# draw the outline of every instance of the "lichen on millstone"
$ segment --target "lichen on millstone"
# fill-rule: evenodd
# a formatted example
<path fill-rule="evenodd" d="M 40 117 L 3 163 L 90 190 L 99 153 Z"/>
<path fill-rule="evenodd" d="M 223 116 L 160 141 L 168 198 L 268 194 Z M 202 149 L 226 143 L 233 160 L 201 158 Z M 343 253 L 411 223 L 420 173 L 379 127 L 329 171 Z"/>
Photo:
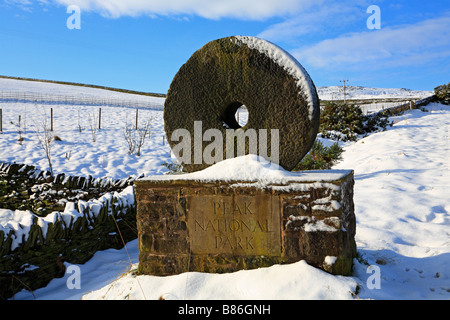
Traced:
<path fill-rule="evenodd" d="M 278 155 L 278 164 L 286 170 L 292 170 L 310 150 L 316 137 L 319 125 L 320 107 L 316 89 L 309 75 L 297 60 L 284 50 L 269 42 L 255 37 L 233 36 L 209 42 L 193 54 L 185 64 L 181 67 L 171 83 L 164 106 L 164 123 L 167 138 L 172 149 L 183 139 L 171 137 L 176 129 L 186 129 L 190 134 L 190 161 L 185 153 L 182 157 L 175 153 L 186 172 L 192 172 L 204 169 L 214 163 L 208 163 L 202 155 L 198 155 L 198 144 L 196 151 L 194 140 L 201 143 L 201 152 L 215 140 L 204 136 L 205 131 L 209 129 L 218 129 L 223 135 L 223 160 L 231 154 L 238 155 L 236 145 L 234 150 L 227 150 L 226 138 L 227 130 L 232 129 L 245 134 L 251 128 L 258 134 L 258 143 L 245 138 L 245 154 L 251 153 L 256 144 L 257 154 L 272 161 L 272 130 L 278 130 Z M 248 109 L 248 122 L 242 128 L 235 119 L 236 110 L 243 105 Z M 267 141 L 264 152 L 260 148 L 260 129 L 266 129 Z M 199 140 L 194 135 L 194 123 L 201 124 L 201 132 L 197 132 Z"/>

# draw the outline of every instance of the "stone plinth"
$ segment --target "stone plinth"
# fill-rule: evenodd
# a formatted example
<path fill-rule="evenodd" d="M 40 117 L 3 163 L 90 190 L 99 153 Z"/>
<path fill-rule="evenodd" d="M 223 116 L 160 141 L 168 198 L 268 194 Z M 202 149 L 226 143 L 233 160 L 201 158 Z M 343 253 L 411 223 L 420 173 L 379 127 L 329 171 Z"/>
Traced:
<path fill-rule="evenodd" d="M 139 271 L 144 274 L 169 275 L 192 271 L 221 273 L 305 260 L 310 264 L 334 274 L 349 275 L 352 270 L 352 261 L 356 254 L 355 235 L 355 220 L 353 202 L 353 171 L 347 170 L 303 172 L 280 180 L 264 181 L 201 180 L 189 175 L 156 176 L 136 181 L 135 189 L 137 204 L 137 224 L 139 235 Z"/>

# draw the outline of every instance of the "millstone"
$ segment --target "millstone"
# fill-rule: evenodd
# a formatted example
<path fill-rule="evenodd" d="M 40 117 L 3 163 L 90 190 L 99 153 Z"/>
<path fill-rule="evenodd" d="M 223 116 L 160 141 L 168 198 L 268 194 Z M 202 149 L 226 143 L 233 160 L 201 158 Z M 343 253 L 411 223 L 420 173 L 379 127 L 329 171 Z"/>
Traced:
<path fill-rule="evenodd" d="M 176 129 L 185 129 L 189 131 L 194 142 L 194 122 L 201 122 L 201 137 L 207 129 L 219 129 L 225 137 L 228 129 L 247 131 L 252 128 L 258 133 L 265 128 L 268 136 L 267 155 L 271 154 L 271 130 L 277 129 L 279 141 L 278 150 L 279 165 L 288 170 L 292 170 L 310 150 L 317 135 L 320 114 L 319 101 L 316 89 L 309 75 L 298 61 L 281 48 L 267 41 L 252 37 L 233 36 L 209 42 L 193 54 L 179 70 L 171 84 L 166 98 L 164 110 L 164 123 L 167 138 L 172 149 L 179 141 L 173 141 L 172 134 Z M 211 165 L 202 159 L 201 163 L 194 161 L 194 143 L 191 144 L 192 161 L 181 161 L 185 171 L 192 172 L 201 170 Z M 248 122 L 242 128 L 235 119 L 235 112 L 243 105 L 248 109 Z M 212 141 L 201 141 L 202 151 Z M 223 154 L 227 153 L 225 138 L 223 142 Z M 246 138 L 246 155 L 249 149 L 249 142 Z"/>

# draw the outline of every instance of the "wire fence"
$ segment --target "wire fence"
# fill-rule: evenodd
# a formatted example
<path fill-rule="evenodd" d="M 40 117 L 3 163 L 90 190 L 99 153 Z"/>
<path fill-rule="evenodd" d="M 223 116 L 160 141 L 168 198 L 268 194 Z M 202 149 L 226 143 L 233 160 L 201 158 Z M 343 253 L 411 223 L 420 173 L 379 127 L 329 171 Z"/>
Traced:
<path fill-rule="evenodd" d="M 363 112 L 365 114 L 369 114 L 379 112 L 379 111 L 395 107 L 409 103 L 410 103 L 410 100 L 403 100 L 405 101 L 389 102 L 382 102 L 363 104 L 359 104 L 359 106 Z"/>
<path fill-rule="evenodd" d="M 370 101 L 368 98 L 367 102 L 362 99 L 353 101 L 351 102 L 359 106 L 363 113 L 364 114 L 370 114 L 384 111 L 393 113 L 405 111 L 405 110 L 418 108 L 426 105 L 431 102 L 435 101 L 436 97 L 433 95 L 428 97 L 422 98 L 416 98 L 398 99 L 386 98 L 384 102 L 383 99 L 377 99 L 377 101 Z"/>
<path fill-rule="evenodd" d="M 38 93 L 33 93 L 9 91 L 0 91 L 0 102 L 24 102 L 46 104 L 56 104 L 79 105 L 104 106 L 133 107 L 131 108 L 143 108 L 159 110 L 163 110 L 164 106 L 164 98 L 154 98 L 154 101 L 145 101 L 146 96 L 142 96 L 142 98 L 133 100 L 134 99 L 123 99 L 115 97 L 98 97 L 75 95 L 42 94 Z"/>

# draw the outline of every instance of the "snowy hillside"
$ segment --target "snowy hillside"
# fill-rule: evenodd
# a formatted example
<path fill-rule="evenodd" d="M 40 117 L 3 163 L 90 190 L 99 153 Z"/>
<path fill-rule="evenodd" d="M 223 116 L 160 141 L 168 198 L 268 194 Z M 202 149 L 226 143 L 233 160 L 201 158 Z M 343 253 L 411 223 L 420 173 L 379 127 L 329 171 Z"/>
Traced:
<path fill-rule="evenodd" d="M 31 293 L 25 290 L 15 295 L 15 299 L 169 299 L 416 299 L 450 299 L 450 201 L 448 195 L 450 163 L 450 107 L 431 103 L 426 108 L 427 112 L 412 110 L 390 119 L 395 123 L 387 131 L 373 134 L 356 142 L 344 143 L 343 160 L 334 168 L 355 170 L 354 198 L 357 223 L 356 238 L 359 258 L 354 260 L 354 275 L 350 277 L 334 276 L 310 266 L 303 261 L 291 264 L 225 274 L 187 273 L 169 277 L 135 276 L 127 271 L 135 268 L 138 261 L 138 248 L 136 240 L 129 242 L 126 249 L 98 251 L 91 260 L 80 266 L 81 288 L 69 289 L 68 283 L 71 274 L 52 280 L 48 286 Z M 91 124 L 98 107 L 53 105 L 55 132 L 62 140 L 52 143 L 52 158 L 54 171 L 75 175 L 110 176 L 116 178 L 124 178 L 130 175 L 162 174 L 168 170 L 162 164 L 170 159 L 170 149 L 164 137 L 163 114 L 161 110 L 139 110 L 140 123 L 151 118 L 152 137 L 144 145 L 141 156 L 129 154 L 123 128 L 135 122 L 135 109 L 102 106 L 102 130 L 97 130 L 94 142 Z M 0 101 L 3 117 L 3 131 L 0 135 L 0 161 L 27 163 L 47 170 L 48 163 L 34 130 L 49 116 L 49 106 L 30 103 L 6 103 Z M 23 141 L 18 141 L 19 134 L 18 119 L 20 114 Z M 67 89 L 70 95 L 87 88 L 75 87 Z"/>
<path fill-rule="evenodd" d="M 133 94 L 97 88 L 63 84 L 34 81 L 21 80 L 5 78 L 0 78 L 0 102 L 6 98 L 17 98 L 22 99 L 26 96 L 25 100 L 30 101 L 36 101 L 43 103 L 54 101 L 62 101 L 67 100 L 75 102 L 79 102 L 100 101 L 104 100 L 109 101 L 127 101 L 129 105 L 133 105 L 133 101 L 136 106 L 145 105 L 162 108 L 164 101 L 163 97 L 150 96 L 137 94 Z"/>
<path fill-rule="evenodd" d="M 395 88 L 375 88 L 356 86 L 347 86 L 346 91 L 347 99 L 391 99 L 391 98 L 408 100 L 409 99 L 418 99 L 427 97 L 432 95 L 435 93 L 432 91 L 427 91 L 413 90 L 402 88 L 399 89 Z M 326 86 L 324 87 L 317 87 L 318 94 L 321 100 L 343 100 L 343 86 Z"/>

